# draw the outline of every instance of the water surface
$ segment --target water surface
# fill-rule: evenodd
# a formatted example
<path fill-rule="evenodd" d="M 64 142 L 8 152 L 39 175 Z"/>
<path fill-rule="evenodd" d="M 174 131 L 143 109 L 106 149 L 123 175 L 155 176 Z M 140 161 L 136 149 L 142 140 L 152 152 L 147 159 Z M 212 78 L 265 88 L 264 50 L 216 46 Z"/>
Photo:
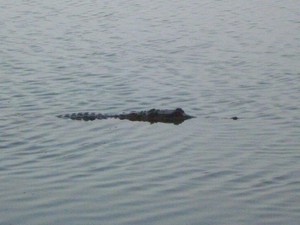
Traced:
<path fill-rule="evenodd" d="M 295 1 L 234 1 L 230 3 L 219 1 L 134 1 L 88 1 L 80 3 L 72 0 L 37 1 L 33 0 L 16 2 L 0 0 L 2 6 L 0 10 L 0 150 L 0 224 L 173 224 L 299 224 L 300 218 L 299 138 L 300 130 L 299 98 L 300 94 L 300 22 L 299 3 Z M 118 113 L 155 108 L 170 108 L 182 107 L 187 113 L 196 117 L 179 125 L 124 121 L 113 119 L 89 122 L 65 120 L 54 117 L 58 114 L 87 111 L 106 113 Z M 241 117 L 238 121 L 227 119 L 233 116 Z"/>

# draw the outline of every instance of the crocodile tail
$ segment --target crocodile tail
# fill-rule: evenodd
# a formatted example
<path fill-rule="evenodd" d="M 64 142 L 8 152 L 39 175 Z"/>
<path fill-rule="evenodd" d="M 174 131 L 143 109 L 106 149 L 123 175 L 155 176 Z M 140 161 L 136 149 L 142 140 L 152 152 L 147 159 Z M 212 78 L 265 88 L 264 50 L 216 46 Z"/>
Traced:
<path fill-rule="evenodd" d="M 70 114 L 65 114 L 63 115 L 57 115 L 58 118 L 70 118 Z"/>
<path fill-rule="evenodd" d="M 86 112 L 84 113 L 76 113 L 60 115 L 57 116 L 58 118 L 62 118 L 75 120 L 79 120 L 90 121 L 98 119 L 106 119 L 111 117 L 106 115 L 101 114 L 91 113 Z"/>

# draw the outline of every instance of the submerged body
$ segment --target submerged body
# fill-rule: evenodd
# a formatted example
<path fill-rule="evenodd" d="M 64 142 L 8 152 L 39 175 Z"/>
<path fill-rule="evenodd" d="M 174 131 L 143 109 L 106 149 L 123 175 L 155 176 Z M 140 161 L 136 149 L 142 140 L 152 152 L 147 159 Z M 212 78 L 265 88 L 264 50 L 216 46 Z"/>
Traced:
<path fill-rule="evenodd" d="M 61 115 L 57 116 L 60 118 L 68 118 L 74 120 L 80 120 L 89 121 L 99 119 L 118 118 L 116 119 L 135 121 L 143 121 L 153 123 L 161 122 L 164 123 L 168 123 L 179 124 L 185 121 L 185 120 L 193 118 L 192 116 L 186 114 L 181 108 L 178 108 L 174 110 L 166 110 L 152 109 L 147 111 L 131 112 L 127 114 L 113 114 L 81 113 L 77 113 Z"/>

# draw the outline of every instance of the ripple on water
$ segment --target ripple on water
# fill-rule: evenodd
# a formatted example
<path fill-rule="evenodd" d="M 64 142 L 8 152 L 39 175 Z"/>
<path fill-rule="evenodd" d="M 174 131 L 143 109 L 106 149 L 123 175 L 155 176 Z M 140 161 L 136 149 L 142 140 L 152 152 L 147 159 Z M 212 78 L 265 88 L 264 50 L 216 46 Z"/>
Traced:
<path fill-rule="evenodd" d="M 105 224 L 293 224 L 299 224 L 299 127 L 299 77 L 298 67 L 299 31 L 298 14 L 294 9 L 299 8 L 295 2 L 253 4 L 251 1 L 231 4 L 218 1 L 175 1 L 170 4 L 166 1 L 130 2 L 101 1 L 88 3 L 55 0 L 42 2 L 33 1 L 17 4 L 7 0 L 0 9 L 1 36 L 0 129 L 0 202 L 0 221 L 4 224 L 96 224 L 100 221 Z M 155 108 L 171 108 L 182 107 L 187 113 L 197 117 L 178 125 L 124 121 L 112 119 L 89 122 L 65 120 L 57 118 L 58 114 L 87 111 L 103 113 L 117 113 Z M 233 116 L 239 116 L 240 120 L 228 120 Z"/>

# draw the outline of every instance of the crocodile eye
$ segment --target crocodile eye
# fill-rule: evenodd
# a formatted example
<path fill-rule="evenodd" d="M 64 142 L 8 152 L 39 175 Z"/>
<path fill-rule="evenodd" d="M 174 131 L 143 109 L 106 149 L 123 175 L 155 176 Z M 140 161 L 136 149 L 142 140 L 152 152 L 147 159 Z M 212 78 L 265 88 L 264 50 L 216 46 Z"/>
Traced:
<path fill-rule="evenodd" d="M 177 117 L 179 117 L 183 115 L 184 113 L 184 112 L 181 108 L 177 108 L 174 112 L 173 115 Z"/>
<path fill-rule="evenodd" d="M 183 109 L 179 108 L 178 107 L 175 111 L 177 112 L 184 113 Z"/>

